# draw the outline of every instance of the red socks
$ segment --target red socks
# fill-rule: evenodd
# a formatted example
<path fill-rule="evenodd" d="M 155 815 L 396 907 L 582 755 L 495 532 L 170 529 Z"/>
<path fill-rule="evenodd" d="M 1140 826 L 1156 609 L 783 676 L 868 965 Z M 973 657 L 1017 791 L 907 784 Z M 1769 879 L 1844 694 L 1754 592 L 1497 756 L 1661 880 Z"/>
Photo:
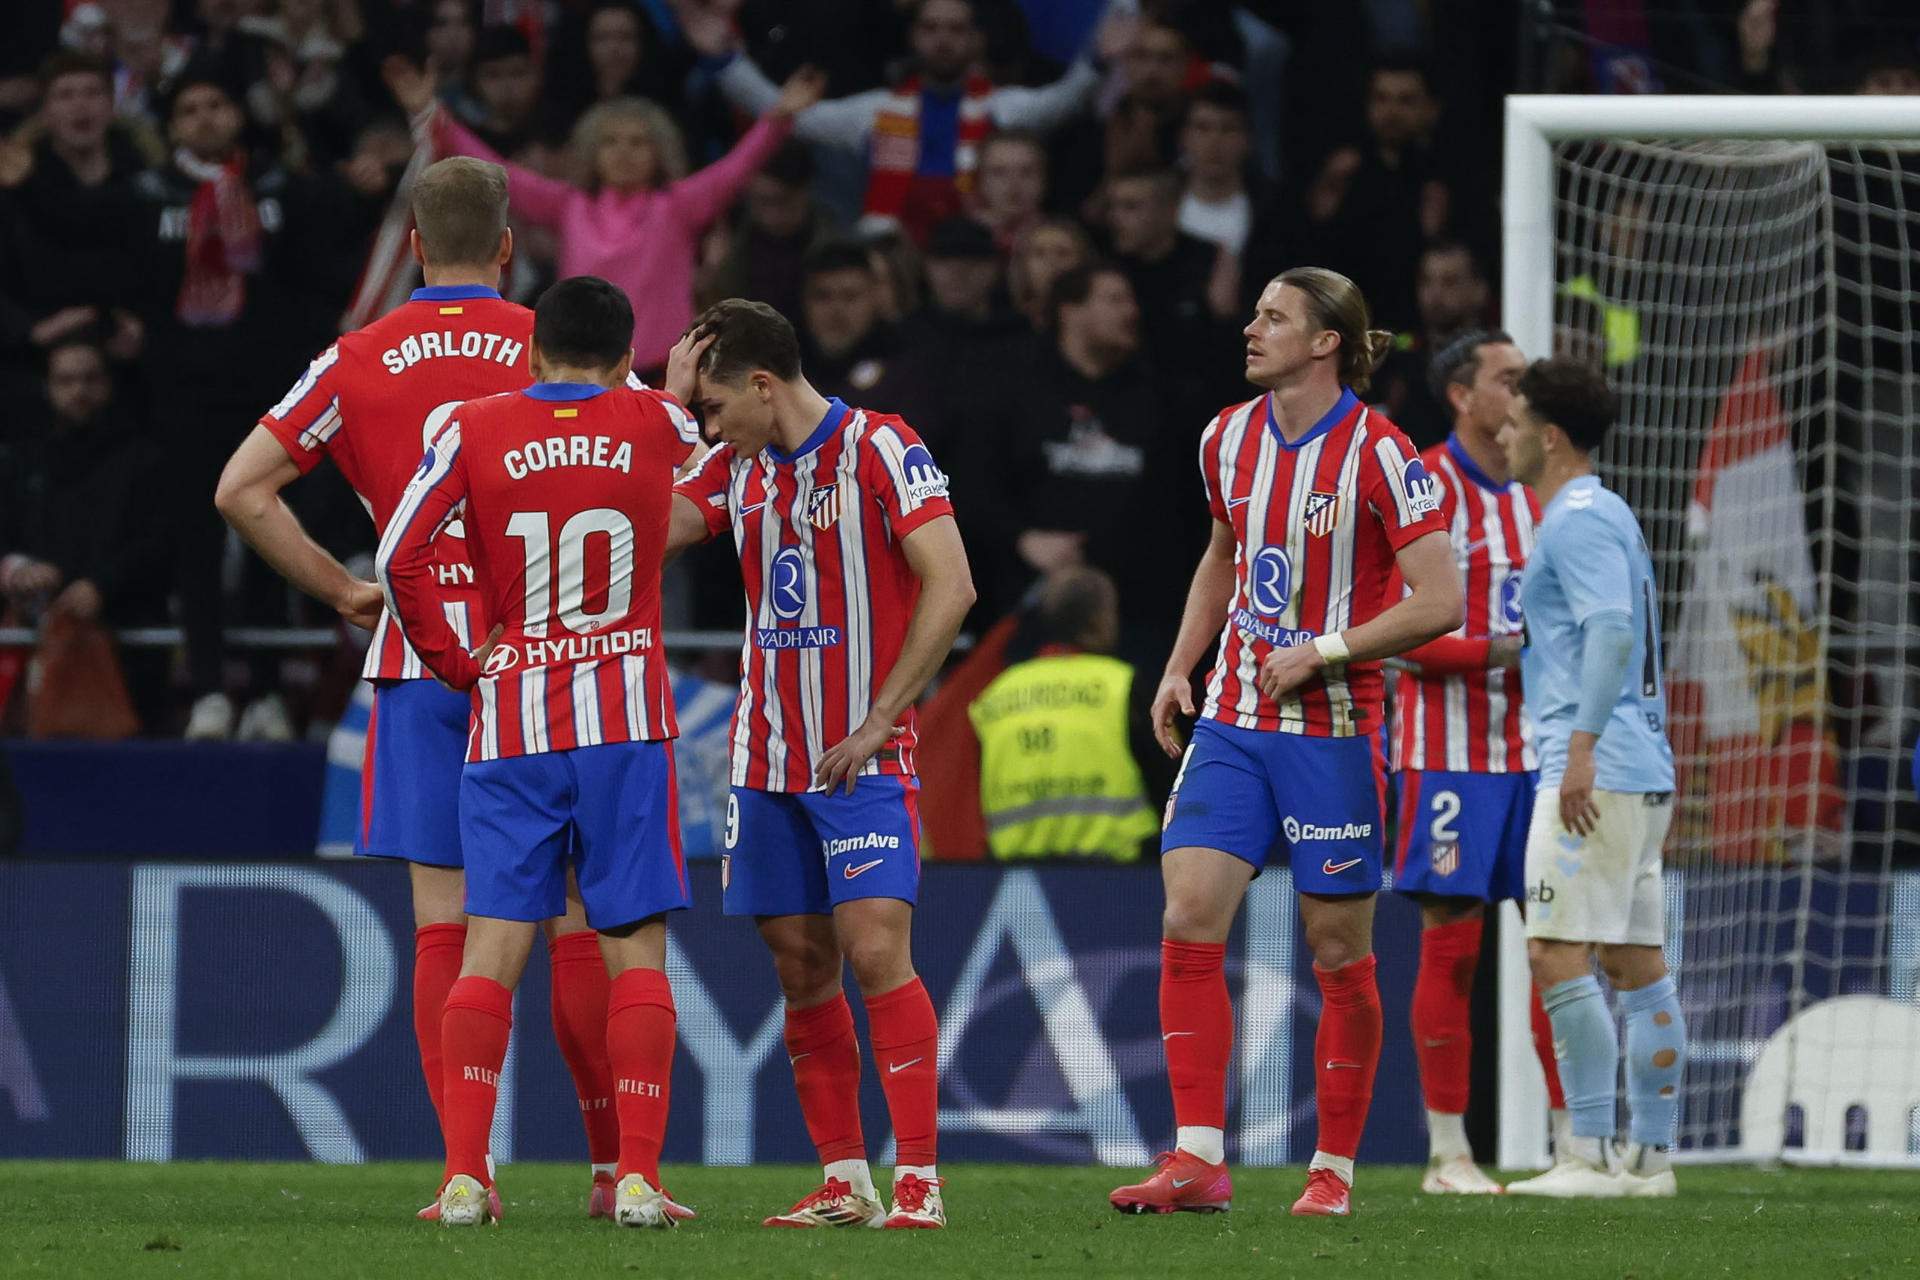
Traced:
<path fill-rule="evenodd" d="M 549 943 L 549 957 L 552 1019 L 556 1040 L 577 1089 L 592 1164 L 613 1164 L 620 1154 L 623 1130 L 615 1110 L 607 1037 L 609 1014 L 610 979 L 595 931 L 584 930 L 558 936 Z"/>
<path fill-rule="evenodd" d="M 1411 1006 L 1412 1033 L 1427 1110 L 1454 1115 L 1466 1113 L 1470 1093 L 1471 1043 L 1470 999 L 1482 938 L 1482 920 L 1470 918 L 1422 930 L 1420 963 Z"/>
<path fill-rule="evenodd" d="M 1319 1122 L 1317 1149 L 1329 1155 L 1352 1158 L 1356 1155 L 1371 1099 L 1382 1038 L 1382 1013 L 1376 981 L 1376 958 L 1372 955 L 1332 971 L 1313 966 L 1324 999 L 1315 1045 L 1316 1088 Z"/>
<path fill-rule="evenodd" d="M 442 923 L 417 928 L 413 980 L 413 1019 L 423 1073 L 437 1119 L 442 1119 L 443 1065 L 441 1042 L 442 1019 L 448 994 L 458 976 L 462 961 L 466 928 L 464 924 Z"/>
<path fill-rule="evenodd" d="M 921 980 L 917 977 L 884 995 L 865 998 L 871 1043 L 896 1134 L 898 1165 L 925 1166 L 936 1164 L 938 1089 L 938 1030 L 935 1010 Z"/>
<path fill-rule="evenodd" d="M 446 1177 L 465 1174 L 489 1184 L 486 1160 L 500 1074 L 507 1050 L 511 1026 L 512 992 L 492 979 L 474 976 L 457 979 L 447 995 L 440 1039 L 444 1057 L 443 1124 L 447 1150 Z"/>
<path fill-rule="evenodd" d="M 786 1012 L 784 1036 L 804 1120 L 823 1165 L 846 1159 L 864 1159 L 866 1154 L 858 1102 L 861 1061 L 850 1008 L 843 993 L 822 1004 L 798 1010 L 789 1007 Z"/>
<path fill-rule="evenodd" d="M 1160 1020 L 1177 1125 L 1224 1129 L 1226 1113 L 1226 1074 L 1233 1041 L 1233 1013 L 1224 972 L 1225 944 L 1163 941 L 1159 996 Z"/>
<path fill-rule="evenodd" d="M 660 1187 L 659 1160 L 664 1140 L 670 1097 L 670 1079 L 675 1046 L 676 1012 L 666 973 L 649 969 L 629 969 L 612 980 L 608 1010 L 605 1020 L 605 1045 L 612 1065 L 618 1120 L 618 1178 L 638 1172 L 656 1189 Z"/>
<path fill-rule="evenodd" d="M 1553 1032 L 1551 1022 L 1545 1010 L 1537 987 L 1533 987 L 1530 997 L 1532 1033 L 1537 1056 L 1543 1068 L 1551 1109 L 1566 1110 L 1566 1100 L 1559 1074 L 1553 1044 Z"/>

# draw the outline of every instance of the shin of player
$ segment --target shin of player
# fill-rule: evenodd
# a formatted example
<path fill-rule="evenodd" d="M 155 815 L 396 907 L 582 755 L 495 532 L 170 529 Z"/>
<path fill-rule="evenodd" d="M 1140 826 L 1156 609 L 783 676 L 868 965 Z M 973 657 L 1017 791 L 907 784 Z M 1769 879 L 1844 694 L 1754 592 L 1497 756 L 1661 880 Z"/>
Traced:
<path fill-rule="evenodd" d="M 1466 620 L 1461 629 L 1405 653 L 1393 704 L 1392 755 L 1399 809 L 1395 888 L 1418 901 L 1423 923 L 1418 975 L 1411 1005 L 1411 1028 L 1427 1115 L 1431 1154 L 1422 1190 L 1440 1194 L 1493 1194 L 1503 1189 L 1474 1164 L 1465 1126 L 1472 1055 L 1470 999 L 1479 960 L 1486 903 L 1525 899 L 1524 857 L 1537 764 L 1524 716 L 1518 667 L 1521 645 L 1520 574 L 1532 545 L 1540 512 L 1529 490 L 1511 478 L 1498 439 L 1524 359 L 1508 334 L 1481 330 L 1464 335 L 1433 355 L 1429 370 L 1434 392 L 1452 411 L 1453 432 L 1420 456 L 1427 473 L 1437 483 L 1453 556 L 1464 585 Z M 1541 1060 L 1553 1095 L 1559 1092 L 1549 1033 Z"/>
<path fill-rule="evenodd" d="M 1162 844 L 1166 898 L 1161 995 L 1162 1033 L 1179 1132 L 1176 1147 L 1151 1178 L 1111 1193 L 1114 1207 L 1134 1213 L 1224 1209 L 1231 1198 L 1223 1132 L 1232 1018 L 1223 966 L 1225 941 L 1247 886 L 1274 850 L 1285 850 L 1323 1003 L 1314 1051 L 1320 1136 L 1296 1215 L 1345 1214 L 1379 1052 L 1382 1022 L 1371 943 L 1374 897 L 1382 881 L 1382 768 L 1374 744 L 1384 701 L 1379 661 L 1457 628 L 1462 622 L 1461 588 L 1441 521 L 1437 489 L 1401 431 L 1358 399 L 1388 336 L 1369 331 L 1366 304 L 1350 280 L 1331 271 L 1302 267 L 1269 283 L 1247 328 L 1247 379 L 1266 393 L 1218 415 L 1201 437 L 1200 462 L 1213 526 L 1153 708 L 1156 735 L 1175 755 L 1174 713 L 1194 714 L 1188 674 L 1217 634 L 1220 653 L 1173 792 Z M 1388 606 L 1388 580 L 1397 567 L 1407 592 Z"/>
<path fill-rule="evenodd" d="M 473 691 L 459 806 L 469 924 L 460 976 L 448 996 L 441 1030 L 447 1163 L 439 1219 L 449 1227 L 488 1220 L 490 1176 L 485 1155 L 511 1023 L 511 1001 L 538 923 L 567 913 L 570 883 L 611 978 L 601 1029 L 619 1133 L 612 1216 L 626 1226 L 670 1226 L 690 1213 L 667 1198 L 657 1170 L 668 1108 L 675 1016 L 665 972 L 665 915 L 689 902 L 675 806 L 671 740 L 676 732 L 665 658 L 659 647 L 659 573 L 668 529 L 672 473 L 688 453 L 684 411 L 658 392 L 626 392 L 632 312 L 623 294 L 601 279 L 578 277 L 555 284 L 538 304 L 531 345 L 534 386 L 457 406 L 409 484 L 382 539 L 377 566 L 388 604 L 423 663 L 452 688 Z M 481 616 L 496 621 L 485 642 L 471 654 L 445 618 L 433 558 L 434 540 L 457 517 L 471 543 Z M 560 963 L 590 962 L 564 934 L 555 947 Z"/>
<path fill-rule="evenodd" d="M 706 312 L 669 360 L 668 386 L 696 402 L 718 447 L 678 486 L 671 543 L 676 548 L 731 531 L 740 559 L 750 617 L 735 717 L 723 870 L 726 912 L 756 918 L 787 1003 L 786 1044 L 805 1120 L 825 1170 L 822 1185 L 767 1226 L 937 1228 L 946 1225 L 936 1155 L 939 1044 L 934 1008 L 911 963 L 911 921 L 917 896 L 919 831 L 913 703 L 943 661 L 975 592 L 941 471 L 905 421 L 824 398 L 803 378 L 792 325 L 765 305 L 729 299 Z M 867 1164 L 858 1111 L 860 1053 L 841 975 L 850 963 L 864 999 L 873 1052 L 899 1147 L 891 1210 L 883 1209 Z"/>
<path fill-rule="evenodd" d="M 1537 544 L 1523 576 L 1522 597 L 1529 637 L 1522 668 L 1540 756 L 1541 783 L 1527 841 L 1529 958 L 1551 1024 L 1572 1130 L 1570 1159 L 1508 1191 L 1547 1196 L 1666 1196 L 1676 1193 L 1668 1153 L 1675 1136 L 1686 1047 L 1685 1023 L 1663 954 L 1665 935 L 1662 848 L 1671 819 L 1674 772 L 1666 734 L 1657 587 L 1641 531 L 1629 507 L 1594 475 L 1592 456 L 1615 419 L 1615 400 L 1601 375 L 1576 360 L 1558 358 L 1534 363 L 1521 378 L 1500 439 L 1515 477 L 1533 486 L 1545 508 Z M 1614 1088 L 1621 1057 L 1612 1013 L 1591 966 L 1596 955 L 1626 1015 L 1625 1065 L 1631 1142 L 1615 1156 Z"/>

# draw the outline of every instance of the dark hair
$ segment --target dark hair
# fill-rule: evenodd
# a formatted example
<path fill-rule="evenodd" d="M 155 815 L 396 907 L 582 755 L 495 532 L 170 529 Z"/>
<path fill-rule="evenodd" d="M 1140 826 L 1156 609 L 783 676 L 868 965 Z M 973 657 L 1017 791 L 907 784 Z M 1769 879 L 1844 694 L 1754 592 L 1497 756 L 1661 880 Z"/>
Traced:
<path fill-rule="evenodd" d="M 1447 388 L 1451 385 L 1471 386 L 1477 375 L 1481 349 L 1489 345 L 1513 345 L 1514 339 L 1505 331 L 1480 329 L 1469 331 L 1435 352 L 1430 359 L 1427 373 L 1428 387 L 1434 398 L 1444 406 L 1448 405 Z"/>
<path fill-rule="evenodd" d="M 700 374 L 728 384 L 738 383 L 756 370 L 763 370 L 783 381 L 792 381 L 800 376 L 799 344 L 793 325 L 774 308 L 762 302 L 730 297 L 709 307 L 695 322 L 695 329 L 713 335 L 715 340 L 702 359 Z"/>
<path fill-rule="evenodd" d="M 208 57 L 200 56 L 191 59 L 167 84 L 164 91 L 164 109 L 161 121 L 170 125 L 181 100 L 191 88 L 205 86 L 217 89 L 237 108 L 241 106 L 242 96 L 220 66 Z"/>
<path fill-rule="evenodd" d="M 631 350 L 634 325 L 632 306 L 623 290 L 600 277 L 582 275 L 561 280 L 547 289 L 536 303 L 533 337 L 547 363 L 605 370 L 618 364 Z"/>
<path fill-rule="evenodd" d="M 481 27 L 476 35 L 472 63 L 476 66 L 482 63 L 517 57 L 531 57 L 532 49 L 526 35 L 516 27 L 503 24 L 494 24 Z"/>
<path fill-rule="evenodd" d="M 90 75 L 98 78 L 111 93 L 113 82 L 112 67 L 107 61 L 75 50 L 61 49 L 49 55 L 40 65 L 39 77 L 43 90 L 50 89 L 55 80 L 71 75 Z"/>
<path fill-rule="evenodd" d="M 1045 140 L 1037 131 L 1026 128 L 1001 128 L 993 132 L 979 144 L 978 153 L 982 162 L 987 148 L 997 145 L 1011 143 L 1028 147 L 1038 153 L 1044 166 L 1048 158 L 1048 148 Z"/>
<path fill-rule="evenodd" d="M 410 200 L 425 259 L 435 266 L 486 266 L 495 263 L 508 219 L 508 179 L 502 166 L 472 157 L 450 157 L 431 164 L 413 185 Z"/>
<path fill-rule="evenodd" d="M 1117 587 L 1110 576 L 1095 567 L 1079 567 L 1057 571 L 1041 581 L 1033 608 L 1041 643 L 1077 645 L 1085 640 L 1097 621 L 1117 608 Z"/>
<path fill-rule="evenodd" d="M 1461 254 L 1466 256 L 1470 269 L 1475 276 L 1483 281 L 1486 277 L 1479 255 L 1471 246 L 1462 240 L 1450 238 L 1439 238 L 1427 242 L 1421 249 L 1419 257 L 1420 262 L 1434 255 Z"/>
<path fill-rule="evenodd" d="M 1115 263 L 1100 259 L 1094 259 L 1061 273 L 1053 282 L 1047 294 L 1046 314 L 1051 328 L 1058 330 L 1061 310 L 1066 306 L 1083 304 L 1089 299 L 1096 281 L 1104 275 L 1113 275 L 1128 281 L 1126 273 Z"/>
<path fill-rule="evenodd" d="M 790 137 L 780 145 L 761 168 L 760 173 L 788 187 L 805 187 L 811 184 L 814 174 L 814 164 L 811 148 L 799 139 Z"/>
<path fill-rule="evenodd" d="M 1366 84 L 1370 90 L 1374 76 L 1381 74 L 1416 74 L 1422 81 L 1423 86 L 1430 95 L 1435 93 L 1435 78 L 1431 65 L 1417 54 L 1405 51 L 1389 51 L 1376 56 L 1368 66 Z"/>
<path fill-rule="evenodd" d="M 803 281 L 808 281 L 817 276 L 840 271 L 858 271 L 870 277 L 874 274 L 871 260 L 867 249 L 857 241 L 845 239 L 833 239 L 821 243 L 806 254 L 802 270 Z"/>
<path fill-rule="evenodd" d="M 1561 428 L 1575 447 L 1589 454 L 1598 448 L 1615 421 L 1618 409 L 1617 399 L 1600 372 L 1585 362 L 1564 355 L 1534 361 L 1523 373 L 1515 391 L 1527 398 L 1529 410 L 1537 418 Z"/>
<path fill-rule="evenodd" d="M 1179 171 L 1171 167 L 1156 165 L 1126 168 L 1109 179 L 1109 185 L 1117 182 L 1142 180 L 1151 182 L 1162 197 L 1177 203 L 1184 188 L 1184 181 Z"/>
<path fill-rule="evenodd" d="M 1187 113 L 1190 118 L 1194 108 L 1204 105 L 1235 113 L 1246 123 L 1250 111 L 1249 96 L 1243 87 L 1223 78 L 1215 77 L 1208 80 L 1192 92 L 1188 100 Z"/>
<path fill-rule="evenodd" d="M 1372 329 L 1369 309 L 1363 294 L 1351 279 L 1330 269 L 1317 267 L 1296 267 L 1279 274 L 1273 282 L 1299 289 L 1306 296 L 1315 328 L 1335 331 L 1341 340 L 1337 379 L 1357 393 L 1365 393 L 1375 370 L 1393 346 L 1393 335 L 1386 331 Z"/>

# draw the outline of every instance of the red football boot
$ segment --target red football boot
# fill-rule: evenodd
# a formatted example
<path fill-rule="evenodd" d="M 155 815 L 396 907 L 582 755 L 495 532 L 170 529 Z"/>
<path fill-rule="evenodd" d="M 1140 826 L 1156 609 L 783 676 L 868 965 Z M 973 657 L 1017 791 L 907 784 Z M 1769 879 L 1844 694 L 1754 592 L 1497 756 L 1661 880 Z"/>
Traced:
<path fill-rule="evenodd" d="M 1114 1208 L 1124 1213 L 1222 1212 L 1230 1209 L 1232 1194 L 1231 1178 L 1226 1163 L 1211 1164 L 1186 1151 L 1178 1150 L 1156 1156 L 1157 1173 L 1141 1183 L 1115 1189 L 1109 1198 Z"/>
<path fill-rule="evenodd" d="M 1320 1168 L 1310 1170 L 1304 1192 L 1291 1208 L 1293 1216 L 1348 1216 L 1351 1212 L 1351 1193 L 1349 1184 L 1333 1169 Z"/>

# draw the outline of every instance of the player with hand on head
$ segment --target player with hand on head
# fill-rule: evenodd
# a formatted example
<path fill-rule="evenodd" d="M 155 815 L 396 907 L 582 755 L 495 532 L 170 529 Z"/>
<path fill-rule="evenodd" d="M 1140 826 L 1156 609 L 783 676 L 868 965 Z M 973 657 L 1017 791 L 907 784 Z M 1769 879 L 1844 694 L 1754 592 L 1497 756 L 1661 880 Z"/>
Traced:
<path fill-rule="evenodd" d="M 1233 1016 L 1224 969 L 1226 939 L 1249 884 L 1277 847 L 1288 856 L 1323 1006 L 1315 1047 L 1319 1138 L 1296 1215 L 1345 1215 L 1351 1211 L 1353 1164 L 1372 1094 L 1383 1026 L 1371 944 L 1374 899 L 1382 881 L 1384 775 L 1374 739 L 1383 715 L 1381 661 L 1458 628 L 1464 617 L 1460 580 L 1442 521 L 1438 490 L 1401 431 L 1358 399 L 1391 337 L 1369 329 L 1366 302 L 1350 279 L 1323 268 L 1294 268 L 1269 282 L 1247 327 L 1246 378 L 1266 394 L 1218 414 L 1201 437 L 1200 460 L 1213 526 L 1151 714 L 1162 747 L 1175 756 L 1174 712 L 1194 713 L 1188 676 L 1217 633 L 1220 650 L 1169 806 L 1162 842 L 1165 894 L 1160 1011 L 1178 1132 L 1176 1147 L 1147 1181 L 1113 1191 L 1110 1202 L 1125 1212 L 1218 1211 L 1229 1207 L 1232 1191 L 1223 1148 Z M 1396 567 L 1408 588 L 1404 597 L 1388 594 Z"/>
<path fill-rule="evenodd" d="M 1420 965 L 1412 1002 L 1412 1032 L 1427 1115 L 1431 1157 L 1421 1188 L 1432 1194 L 1498 1194 L 1503 1188 L 1474 1164 L 1465 1129 L 1472 1053 L 1470 999 L 1480 952 L 1485 903 L 1525 899 L 1525 849 L 1537 764 L 1523 710 L 1518 667 L 1521 644 L 1520 575 L 1533 543 L 1540 512 L 1531 492 L 1511 477 L 1498 438 L 1524 358 L 1507 334 L 1482 330 L 1464 334 L 1434 354 L 1428 371 L 1434 396 L 1452 415 L 1453 433 L 1420 456 L 1439 488 L 1442 515 L 1465 589 L 1466 621 L 1459 630 L 1407 652 L 1395 692 L 1391 741 L 1399 809 L 1394 888 L 1417 899 L 1422 919 Z M 1534 1042 L 1547 1080 L 1558 1146 L 1565 1148 L 1565 1112 L 1544 1011 L 1535 999 Z"/>
<path fill-rule="evenodd" d="M 512 254 L 506 175 L 497 165 L 456 157 L 429 166 L 412 187 L 412 248 L 426 283 L 392 313 L 330 345 L 236 450 L 220 478 L 215 503 L 233 526 L 283 577 L 373 634 L 362 673 L 377 690 L 367 741 L 358 853 L 408 862 L 416 930 L 412 1000 L 422 1068 L 436 1115 L 442 1117 L 440 1027 L 445 998 L 459 971 L 466 927 L 457 800 L 469 726 L 467 699 L 435 682 L 382 604 L 378 586 L 357 579 L 303 531 L 280 491 L 330 456 L 383 533 L 422 456 L 462 401 L 526 387 L 532 312 L 501 298 L 497 285 Z M 575 895 L 548 924 L 554 1032 L 578 1092 L 594 1173 L 589 1214 L 609 1215 L 619 1138 L 604 1039 L 608 976 Z M 471 563 L 456 521 L 437 538 L 435 562 L 446 620 L 465 644 L 479 639 Z M 680 415 L 686 439 L 698 442 L 692 420 Z"/>
<path fill-rule="evenodd" d="M 1663 955 L 1665 931 L 1662 847 L 1672 818 L 1675 777 L 1665 721 L 1658 593 L 1649 553 L 1631 509 L 1595 476 L 1592 456 L 1616 419 L 1616 400 L 1599 371 L 1563 357 L 1534 362 L 1521 377 L 1500 437 L 1513 477 L 1534 487 L 1545 511 L 1520 590 L 1528 636 L 1521 665 L 1540 758 L 1540 784 L 1526 844 L 1528 958 L 1551 1025 L 1572 1128 L 1568 1156 L 1545 1174 L 1508 1185 L 1510 1193 L 1563 1197 L 1671 1196 L 1677 1191 L 1668 1155 L 1675 1133 L 1687 1044 L 1684 1018 Z M 1632 1140 L 1623 1153 L 1613 1151 L 1616 1083 L 1621 1058 L 1614 1018 L 1591 967 L 1595 953 L 1626 1014 L 1625 1070 Z"/>
<path fill-rule="evenodd" d="M 919 830 L 913 703 L 944 660 L 975 593 L 943 473 L 905 421 L 822 397 L 804 377 L 791 323 L 765 304 L 730 299 L 707 310 L 670 356 L 666 385 L 699 409 L 715 448 L 677 488 L 670 545 L 676 551 L 731 530 L 740 558 L 749 615 L 736 708 L 722 876 L 727 914 L 753 916 L 771 952 L 786 1004 L 785 1039 L 806 1124 L 824 1167 L 824 1183 L 766 1226 L 938 1228 L 946 1224 L 936 1160 L 939 1044 L 935 1010 L 911 962 L 911 927 L 918 886 Z M 841 977 L 849 961 L 859 984 L 898 1148 L 892 1209 L 883 1209 L 867 1163 L 858 1106 L 860 1051 Z"/>
<path fill-rule="evenodd" d="M 624 390 L 631 365 L 632 310 L 624 294 L 598 277 L 574 277 L 557 283 L 539 300 L 529 350 L 533 386 L 458 405 L 405 491 L 381 541 L 376 567 L 390 609 L 420 659 L 453 690 L 471 690 L 471 724 L 458 801 L 469 921 L 460 975 L 447 996 L 442 1027 L 447 1165 L 440 1201 L 442 1225 L 472 1225 L 490 1218 L 487 1143 L 511 1026 L 512 999 L 538 924 L 565 909 L 570 870 L 612 980 L 602 1031 L 613 1075 L 619 1142 L 613 1217 L 624 1226 L 669 1226 L 692 1214 L 668 1200 L 657 1172 L 667 1114 L 676 1017 L 665 968 L 665 914 L 690 903 L 678 832 L 671 740 L 677 732 L 660 627 L 660 570 L 669 524 L 673 472 L 688 452 L 678 407 L 658 392 Z M 485 642 L 471 654 L 446 613 L 435 554 L 439 533 L 456 518 L 464 522 L 480 616 L 495 623 Z"/>

